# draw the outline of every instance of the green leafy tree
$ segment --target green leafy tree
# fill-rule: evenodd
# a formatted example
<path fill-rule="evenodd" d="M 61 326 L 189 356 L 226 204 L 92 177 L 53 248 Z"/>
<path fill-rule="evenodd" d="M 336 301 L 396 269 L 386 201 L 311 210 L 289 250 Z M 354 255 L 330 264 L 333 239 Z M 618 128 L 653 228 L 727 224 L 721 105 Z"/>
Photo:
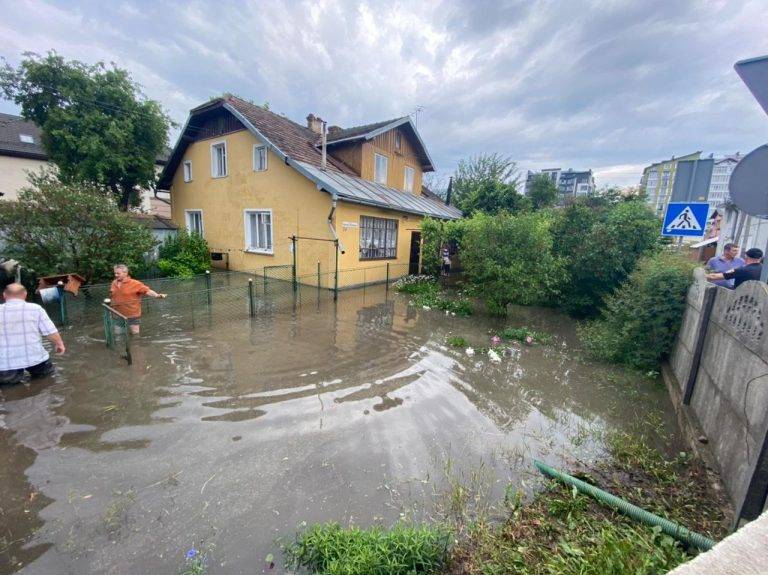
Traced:
<path fill-rule="evenodd" d="M 421 252 L 422 274 L 435 276 L 439 275 L 442 262 L 442 248 L 450 242 L 454 242 L 461 246 L 467 220 L 441 221 L 427 217 L 422 220 L 421 226 L 422 242 Z"/>
<path fill-rule="evenodd" d="M 133 81 L 127 71 L 101 63 L 90 65 L 74 60 L 68 61 L 51 51 L 45 58 L 29 52 L 16 69 L 6 63 L 0 71 L 0 92 L 20 106 L 23 117 L 36 123 L 42 129 L 42 143 L 51 160 L 58 167 L 62 181 L 88 181 L 102 185 L 115 195 L 122 210 L 138 200 L 138 188 L 152 188 L 155 181 L 155 161 L 165 150 L 170 121 L 158 103 L 143 96 L 140 86 Z"/>
<path fill-rule="evenodd" d="M 527 194 L 533 208 L 536 210 L 543 208 L 552 206 L 557 202 L 558 196 L 558 188 L 550 178 L 545 174 L 539 174 L 534 177 L 531 186 L 531 191 Z"/>
<path fill-rule="evenodd" d="M 581 334 L 591 354 L 599 359 L 625 364 L 642 369 L 657 369 L 660 362 L 669 354 L 680 326 L 685 307 L 686 295 L 694 264 L 682 256 L 671 252 L 662 251 L 643 257 L 625 283 L 613 294 L 607 298 L 605 307 L 598 319 L 588 324 L 582 329 Z"/>
<path fill-rule="evenodd" d="M 477 212 L 492 214 L 504 211 L 512 212 L 523 211 L 529 207 L 529 201 L 517 191 L 518 170 L 515 162 L 509 158 L 496 154 L 487 154 L 460 161 L 453 179 L 452 203 L 469 216 Z"/>
<path fill-rule="evenodd" d="M 552 248 L 551 222 L 552 216 L 547 212 L 535 212 L 513 215 L 504 213 L 493 216 L 478 214 L 466 222 L 461 245 L 461 256 L 466 278 L 473 291 L 484 300 L 489 311 L 495 314 L 504 315 L 508 304 L 537 305 L 549 305 L 557 298 L 559 286 L 565 283 L 565 266 L 563 258 L 554 254 Z"/>
<path fill-rule="evenodd" d="M 159 248 L 159 258 L 157 264 L 158 269 L 166 276 L 183 277 L 190 277 L 194 275 L 201 274 L 210 269 L 210 251 L 206 240 L 200 235 L 196 233 L 190 233 L 185 230 L 180 230 L 177 235 L 168 237 Z"/>
<path fill-rule="evenodd" d="M 132 219 L 130 215 L 119 210 L 113 197 L 105 193 L 103 187 L 87 182 L 62 182 L 51 170 L 29 175 L 30 185 L 19 192 L 18 201 L 4 204 L 0 213 L 0 224 L 6 245 L 5 254 L 40 275 L 49 275 L 76 272 L 90 282 L 111 278 L 113 264 L 124 263 L 133 269 L 142 269 L 145 265 L 145 256 L 156 245 L 152 234 L 146 227 Z"/>
<path fill-rule="evenodd" d="M 596 314 L 606 297 L 616 289 L 633 270 L 640 257 L 655 250 L 659 245 L 660 221 L 642 201 L 631 200 L 615 203 L 603 202 L 597 206 L 593 201 L 577 202 L 560 211 L 553 229 L 555 253 L 564 257 L 567 264 L 566 282 L 562 287 L 560 305 L 569 313 L 577 317 L 585 317 Z"/>

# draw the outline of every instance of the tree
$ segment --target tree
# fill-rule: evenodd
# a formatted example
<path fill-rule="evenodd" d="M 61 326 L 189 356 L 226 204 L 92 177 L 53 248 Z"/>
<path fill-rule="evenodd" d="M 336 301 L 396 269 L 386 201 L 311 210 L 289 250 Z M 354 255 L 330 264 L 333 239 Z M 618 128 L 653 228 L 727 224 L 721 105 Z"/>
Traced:
<path fill-rule="evenodd" d="M 534 177 L 528 197 L 531 202 L 532 206 L 535 210 L 551 206 L 555 204 L 558 197 L 558 188 L 547 174 L 539 174 Z"/>
<path fill-rule="evenodd" d="M 26 268 L 33 270 L 39 275 L 50 275 L 75 272 L 83 276 L 88 282 L 110 278 L 113 264 L 123 263 L 133 268 L 143 268 L 146 255 L 155 245 L 152 233 L 128 214 L 119 210 L 113 197 L 96 184 L 84 182 L 61 182 L 52 170 L 29 175 L 30 185 L 19 192 L 18 201 L 5 203 L 0 213 L 0 225 L 6 243 L 5 254 L 17 260 Z"/>
<path fill-rule="evenodd" d="M 517 192 L 518 173 L 516 164 L 510 158 L 495 154 L 487 154 L 459 161 L 453 180 L 452 203 L 468 216 L 476 212 L 492 214 L 503 211 L 514 212 L 526 210 L 529 206 L 529 200 Z"/>
<path fill-rule="evenodd" d="M 67 182 L 84 181 L 102 185 L 116 196 L 122 209 L 138 201 L 138 188 L 152 188 L 155 181 L 155 161 L 165 150 L 170 121 L 158 103 L 143 96 L 140 86 L 133 81 L 127 71 L 100 63 L 89 65 L 75 60 L 67 61 L 53 51 L 44 57 L 28 52 L 17 69 L 7 63 L 0 71 L 0 92 L 20 106 L 23 117 L 36 123 L 42 129 L 42 143 L 50 159 L 59 169 L 61 180 Z"/>

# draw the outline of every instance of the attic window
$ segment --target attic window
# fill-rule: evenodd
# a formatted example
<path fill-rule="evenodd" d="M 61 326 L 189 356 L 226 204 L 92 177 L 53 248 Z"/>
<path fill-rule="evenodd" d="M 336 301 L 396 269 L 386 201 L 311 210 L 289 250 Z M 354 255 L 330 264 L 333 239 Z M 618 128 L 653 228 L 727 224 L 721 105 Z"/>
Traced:
<path fill-rule="evenodd" d="M 19 138 L 21 142 L 30 144 L 34 144 L 35 143 L 34 138 L 32 135 L 26 134 L 19 134 Z"/>
<path fill-rule="evenodd" d="M 401 150 L 402 140 L 402 134 L 399 132 L 395 132 L 395 149 L 397 150 Z"/>

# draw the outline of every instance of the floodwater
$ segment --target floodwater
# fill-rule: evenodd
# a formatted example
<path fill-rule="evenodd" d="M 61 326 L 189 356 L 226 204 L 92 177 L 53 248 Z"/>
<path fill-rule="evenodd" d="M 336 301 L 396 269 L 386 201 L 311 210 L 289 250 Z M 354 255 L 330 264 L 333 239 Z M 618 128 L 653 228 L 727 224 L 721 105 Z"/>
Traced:
<path fill-rule="evenodd" d="M 438 494 L 456 477 L 470 477 L 479 468 L 489 477 L 494 498 L 509 484 L 528 492 L 540 481 L 531 468 L 534 456 L 564 468 L 602 456 L 604 431 L 627 429 L 639 419 L 651 415 L 670 431 L 672 418 L 665 393 L 659 383 L 619 368 L 591 363 L 581 357 L 571 321 L 551 310 L 519 309 L 503 322 L 480 316 L 461 318 L 408 305 L 408 299 L 380 286 L 341 293 L 336 305 L 329 297 L 307 298 L 296 305 L 190 329 L 158 329 L 163 323 L 149 323 L 134 342 L 132 366 L 105 348 L 99 326 L 64 330 L 69 352 L 56 360 L 59 372 L 51 378 L 0 390 L 0 573 L 48 574 L 53 573 L 178 573 L 186 550 L 193 546 L 208 551 L 212 573 L 262 573 L 271 552 L 281 573 L 279 540 L 288 541 L 302 522 L 333 521 L 363 525 L 427 518 L 437 511 Z M 461 335 L 475 348 L 489 345 L 489 332 L 504 326 L 526 326 L 555 335 L 550 345 L 511 345 L 500 363 L 447 346 L 447 337 Z"/>

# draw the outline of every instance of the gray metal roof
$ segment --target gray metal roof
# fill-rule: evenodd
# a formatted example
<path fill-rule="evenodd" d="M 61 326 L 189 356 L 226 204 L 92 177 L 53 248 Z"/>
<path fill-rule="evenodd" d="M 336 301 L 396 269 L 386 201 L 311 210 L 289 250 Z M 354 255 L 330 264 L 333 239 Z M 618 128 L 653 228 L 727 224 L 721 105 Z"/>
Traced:
<path fill-rule="evenodd" d="M 357 177 L 330 170 L 324 171 L 313 165 L 304 162 L 292 161 L 291 163 L 302 173 L 327 192 L 334 194 L 341 200 L 353 203 L 379 207 L 396 211 L 428 216 L 440 219 L 457 219 L 463 216 L 461 211 L 442 202 L 392 188 Z"/>

